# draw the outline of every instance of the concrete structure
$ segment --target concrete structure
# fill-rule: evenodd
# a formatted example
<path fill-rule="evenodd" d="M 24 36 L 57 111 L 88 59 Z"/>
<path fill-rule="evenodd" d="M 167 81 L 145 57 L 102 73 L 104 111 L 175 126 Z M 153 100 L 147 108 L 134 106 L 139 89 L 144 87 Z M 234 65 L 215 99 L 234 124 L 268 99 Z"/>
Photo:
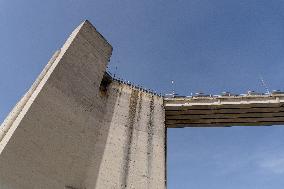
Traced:
<path fill-rule="evenodd" d="M 104 76 L 107 64 L 111 56 L 112 48 L 87 20 L 76 28 L 60 51 L 55 54 L 37 80 L 8 116 L 1 126 L 0 151 L 0 189 L 60 189 L 67 188 L 71 189 L 118 188 L 165 188 L 165 135 L 163 98 L 116 81 L 111 81 Z"/>
<path fill-rule="evenodd" d="M 203 126 L 256 125 L 279 124 L 284 122 L 282 110 L 284 96 L 262 96 L 214 98 L 165 98 L 115 79 L 106 73 L 106 67 L 112 52 L 112 47 L 96 30 L 89 22 L 85 20 L 71 35 L 61 49 L 57 51 L 31 88 L 19 102 L 5 120 L 0 128 L 0 189 L 112 189 L 121 188 L 162 189 L 166 188 L 166 127 Z"/>
<path fill-rule="evenodd" d="M 185 97 L 167 98 L 164 99 L 166 119 L 166 125 L 168 128 L 187 127 L 212 127 L 235 126 L 240 126 L 283 125 L 284 123 L 284 94 L 270 94 L 268 95 L 256 95 L 234 96 L 202 97 L 197 97 L 183 98 Z"/>

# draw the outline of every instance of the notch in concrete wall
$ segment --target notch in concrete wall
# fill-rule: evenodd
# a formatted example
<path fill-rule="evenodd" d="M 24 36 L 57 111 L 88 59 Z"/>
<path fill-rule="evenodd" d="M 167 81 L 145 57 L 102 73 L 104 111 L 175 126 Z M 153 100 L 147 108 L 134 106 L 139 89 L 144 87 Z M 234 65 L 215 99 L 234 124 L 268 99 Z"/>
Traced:
<path fill-rule="evenodd" d="M 100 86 L 100 90 L 103 94 L 107 94 L 106 93 L 108 89 L 108 86 L 111 84 L 112 80 L 112 78 L 110 74 L 106 72 L 105 73 L 101 82 Z"/>

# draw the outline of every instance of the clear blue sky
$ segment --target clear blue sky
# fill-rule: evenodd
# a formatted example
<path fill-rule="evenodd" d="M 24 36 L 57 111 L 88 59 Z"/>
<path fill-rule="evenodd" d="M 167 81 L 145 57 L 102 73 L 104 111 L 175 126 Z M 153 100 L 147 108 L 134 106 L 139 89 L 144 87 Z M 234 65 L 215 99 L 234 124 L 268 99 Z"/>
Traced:
<path fill-rule="evenodd" d="M 114 47 L 114 52 L 110 64 L 110 71 L 118 66 L 117 75 L 140 85 L 165 93 L 171 90 L 170 80 L 175 80 L 175 90 L 182 95 L 200 91 L 217 94 L 225 90 L 237 93 L 242 93 L 248 90 L 264 91 L 260 84 L 259 75 L 263 76 L 270 89 L 284 89 L 284 0 L 167 0 L 136 1 L 130 0 L 104 0 L 100 1 L 92 0 L 51 0 L 47 1 L 31 0 L 27 1 L 19 0 L 8 1 L 0 0 L 0 120 L 3 120 L 10 110 L 29 87 L 35 79 L 56 49 L 60 48 L 63 43 L 73 29 L 83 20 L 89 19 Z M 203 128 L 173 129 L 168 130 L 168 189 L 282 189 L 284 184 L 284 127 L 276 127 L 240 127 L 207 129 Z"/>

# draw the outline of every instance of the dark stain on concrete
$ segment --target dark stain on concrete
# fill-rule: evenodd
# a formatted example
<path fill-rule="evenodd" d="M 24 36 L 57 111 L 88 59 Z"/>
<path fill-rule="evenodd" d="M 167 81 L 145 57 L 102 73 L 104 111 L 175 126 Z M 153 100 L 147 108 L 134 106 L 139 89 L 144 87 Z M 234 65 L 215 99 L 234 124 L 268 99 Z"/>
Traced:
<path fill-rule="evenodd" d="M 128 116 L 128 121 L 126 131 L 126 139 L 124 147 L 124 156 L 123 167 L 124 173 L 122 173 L 121 183 L 121 187 L 123 188 L 127 188 L 128 179 L 129 175 L 129 171 L 131 158 L 131 151 L 133 140 L 134 126 L 137 108 L 138 96 L 139 91 L 137 90 L 132 89 L 130 98 Z"/>
<path fill-rule="evenodd" d="M 139 123 L 141 122 L 139 122 L 141 118 L 142 104 L 142 94 L 144 93 L 140 92 L 139 93 L 139 101 L 138 106 L 137 119 L 136 119 L 138 124 L 137 125 L 138 128 L 136 129 L 139 129 Z"/>
<path fill-rule="evenodd" d="M 154 109 L 154 96 L 152 96 L 150 102 L 149 119 L 147 125 L 147 131 L 148 135 L 147 142 L 147 174 L 148 178 L 147 183 L 147 188 L 150 188 L 150 179 L 152 175 L 152 169 L 153 151 L 153 131 Z"/>

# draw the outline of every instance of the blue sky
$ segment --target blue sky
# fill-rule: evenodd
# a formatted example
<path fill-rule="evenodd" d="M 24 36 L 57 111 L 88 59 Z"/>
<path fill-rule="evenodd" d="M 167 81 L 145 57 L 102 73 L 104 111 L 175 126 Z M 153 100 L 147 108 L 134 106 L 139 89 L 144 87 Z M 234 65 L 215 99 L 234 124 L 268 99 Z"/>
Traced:
<path fill-rule="evenodd" d="M 185 95 L 194 92 L 201 92 L 217 94 L 223 91 L 231 91 L 237 93 L 244 93 L 249 89 L 264 92 L 263 88 L 260 84 L 259 75 L 263 76 L 270 89 L 284 89 L 283 81 L 284 57 L 284 0 L 177 0 L 173 1 L 167 0 L 138 1 L 134 0 L 106 0 L 102 1 L 90 0 L 56 0 L 42 1 L 34 0 L 24 1 L 20 0 L 8 1 L 0 0 L 0 120 L 3 120 L 10 110 L 29 87 L 35 79 L 56 49 L 60 48 L 63 43 L 73 29 L 83 20 L 89 19 L 114 47 L 113 56 L 109 65 L 109 69 L 114 72 L 114 67 L 119 68 L 115 71 L 118 76 L 163 93 L 169 92 L 171 88 L 170 80 L 175 80 L 175 90 L 180 94 Z M 214 188 L 239 189 L 275 189 L 282 188 L 284 181 L 284 138 L 284 127 L 240 127 L 207 129 L 203 128 L 169 129 L 168 134 L 168 189 L 175 189 L 191 188 L 196 189 Z"/>

